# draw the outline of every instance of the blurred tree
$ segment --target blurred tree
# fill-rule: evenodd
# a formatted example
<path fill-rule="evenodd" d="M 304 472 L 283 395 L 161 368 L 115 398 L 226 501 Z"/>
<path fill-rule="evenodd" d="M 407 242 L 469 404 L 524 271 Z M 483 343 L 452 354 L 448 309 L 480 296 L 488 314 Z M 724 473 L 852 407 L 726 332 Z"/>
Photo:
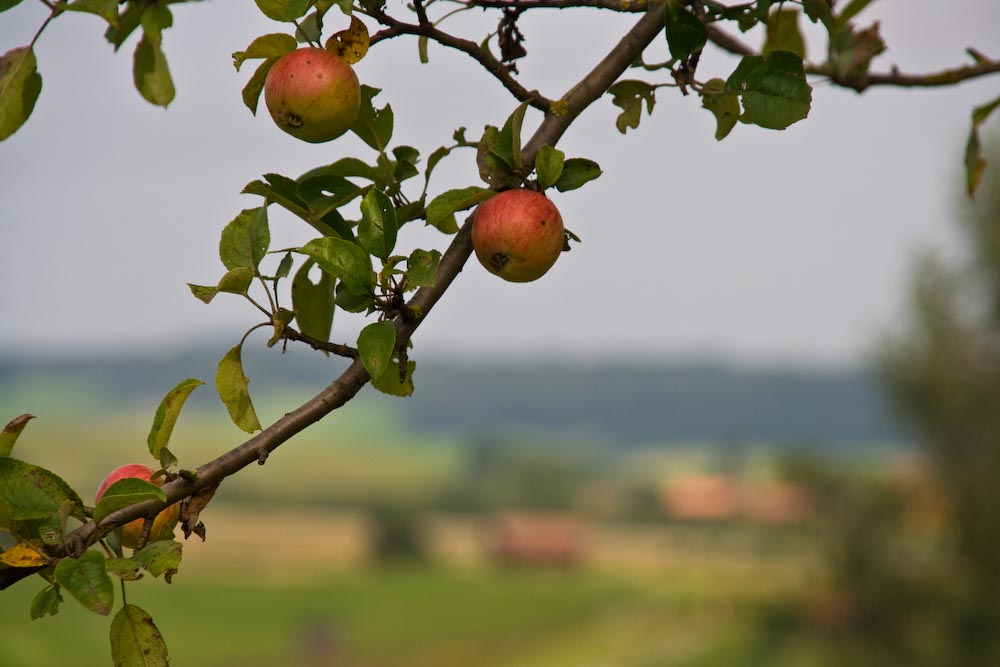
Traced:
<path fill-rule="evenodd" d="M 995 172 L 985 178 L 977 201 L 966 208 L 961 233 L 961 256 L 948 262 L 933 253 L 923 257 L 918 265 L 912 295 L 912 320 L 907 330 L 889 341 L 880 358 L 893 401 L 905 423 L 913 429 L 932 465 L 936 478 L 948 496 L 950 515 L 945 530 L 954 547 L 954 575 L 960 591 L 948 634 L 947 663 L 956 665 L 1000 665 L 1000 506 L 996 476 L 1000 468 L 1000 180 Z"/>

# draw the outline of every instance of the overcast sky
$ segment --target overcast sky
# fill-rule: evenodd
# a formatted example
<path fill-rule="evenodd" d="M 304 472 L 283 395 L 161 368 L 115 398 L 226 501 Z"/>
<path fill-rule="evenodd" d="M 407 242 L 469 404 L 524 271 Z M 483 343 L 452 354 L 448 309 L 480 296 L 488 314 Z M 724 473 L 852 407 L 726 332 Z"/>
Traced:
<path fill-rule="evenodd" d="M 415 338 L 416 349 L 466 357 L 723 355 L 748 362 L 805 361 L 823 364 L 857 363 L 900 317 L 910 262 L 918 248 L 948 243 L 950 211 L 961 192 L 961 160 L 971 107 L 1000 95 L 1000 75 L 957 87 L 926 91 L 872 90 L 861 96 L 816 81 L 811 117 L 781 133 L 740 124 L 723 143 L 713 139 L 714 120 L 695 97 L 660 89 L 654 114 L 624 137 L 613 127 L 617 111 L 607 96 L 591 107 L 559 144 L 569 156 L 587 156 L 601 163 L 605 176 L 578 191 L 552 195 L 568 227 L 584 240 L 538 283 L 506 284 L 472 261 Z M 214 284 L 223 271 L 216 252 L 220 229 L 243 208 L 258 205 L 260 199 L 238 194 L 245 184 L 270 171 L 292 176 L 347 155 L 370 155 L 353 136 L 318 145 L 304 144 L 278 131 L 266 115 L 251 117 L 239 95 L 252 69 L 234 72 L 229 54 L 275 28 L 248 2 L 208 2 L 174 7 L 174 27 L 165 33 L 164 44 L 178 92 L 168 111 L 148 105 L 131 86 L 133 38 L 116 55 L 102 37 L 102 22 L 90 15 L 66 15 L 51 23 L 36 48 L 44 88 L 29 123 L 0 146 L 0 345 L 5 354 L 24 355 L 171 346 L 209 336 L 236 339 L 260 318 L 244 301 L 224 294 L 208 307 L 193 298 L 184 283 Z M 517 103 L 467 56 L 430 45 L 430 65 L 419 65 L 415 40 L 406 37 L 379 44 L 356 68 L 362 82 L 385 89 L 378 101 L 391 103 L 397 119 L 394 142 L 415 145 L 425 156 L 463 125 L 476 138 L 485 123 L 500 124 Z M 878 18 L 889 49 L 873 67 L 917 72 L 964 64 L 966 45 L 1000 57 L 1000 4 L 993 0 L 880 0 L 858 18 L 864 25 Z M 530 55 L 519 64 L 525 85 L 557 98 L 608 51 L 635 18 L 605 12 L 537 11 L 520 20 Z M 48 11 L 39 1 L 28 0 L 0 17 L 0 52 L 27 43 Z M 471 152 L 458 153 L 432 182 L 432 192 L 479 183 Z M 272 207 L 273 247 L 302 244 L 310 228 Z M 406 228 L 405 246 L 445 247 L 449 239 L 414 225 Z M 727 76 L 736 61 L 711 50 L 702 60 L 698 74 Z M 337 316 L 334 338 L 352 342 L 361 321 Z M 540 116 L 528 114 L 526 133 L 536 126 Z M 666 54 L 660 39 L 650 59 Z M 812 51 L 818 58 L 823 42 L 812 41 Z"/>

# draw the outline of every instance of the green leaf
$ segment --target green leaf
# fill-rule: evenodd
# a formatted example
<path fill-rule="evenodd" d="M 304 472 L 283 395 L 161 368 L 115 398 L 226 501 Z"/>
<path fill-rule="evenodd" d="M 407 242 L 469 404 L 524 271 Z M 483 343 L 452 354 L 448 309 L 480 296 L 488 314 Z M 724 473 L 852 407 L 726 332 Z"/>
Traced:
<path fill-rule="evenodd" d="M 182 381 L 167 393 L 157 408 L 152 426 L 147 438 L 147 444 L 150 452 L 156 460 L 160 460 L 162 450 L 166 447 L 185 401 L 193 390 L 204 383 L 198 379 L 190 378 Z"/>
<path fill-rule="evenodd" d="M 270 241 L 270 234 L 265 207 L 244 210 L 223 229 L 219 249 L 220 258 L 225 267 L 230 270 L 242 267 L 250 268 L 256 275 L 260 261 L 266 256 Z"/>
<path fill-rule="evenodd" d="M 322 269 L 340 281 L 356 294 L 372 293 L 375 286 L 372 270 L 371 260 L 368 254 L 356 244 L 345 240 L 331 237 L 314 239 L 298 250 L 313 258 Z"/>
<path fill-rule="evenodd" d="M 149 614 L 134 604 L 125 604 L 116 614 L 111 624 L 110 637 L 112 657 L 115 667 L 168 667 L 169 661 L 166 643 Z"/>
<path fill-rule="evenodd" d="M 488 125 L 484 128 L 484 132 L 477 145 L 477 164 L 481 178 L 495 189 L 501 189 L 511 187 L 518 187 L 522 185 L 522 178 L 516 174 L 510 164 L 498 154 L 499 131 L 496 127 Z"/>
<path fill-rule="evenodd" d="M 523 165 L 521 150 L 521 132 L 524 116 L 529 104 L 527 100 L 518 106 L 507 119 L 497 135 L 496 144 L 492 151 L 512 169 L 516 171 L 521 169 Z"/>
<path fill-rule="evenodd" d="M 836 20 L 833 15 L 830 4 L 828 0 L 802 0 L 802 5 L 805 13 L 810 20 L 814 23 L 818 21 L 822 22 L 829 34 L 836 29 Z"/>
<path fill-rule="evenodd" d="M 312 209 L 298 194 L 300 184 L 290 178 L 277 174 L 265 174 L 266 181 L 253 181 L 244 188 L 243 193 L 254 194 L 264 197 L 270 203 L 276 203 L 305 221 L 324 236 L 338 236 L 349 240 L 354 238 L 353 231 L 336 210 L 328 211 L 322 214 Z M 311 172 L 307 172 L 303 179 Z"/>
<path fill-rule="evenodd" d="M 120 15 L 117 25 L 109 26 L 105 33 L 106 40 L 113 45 L 115 52 L 117 52 L 124 42 L 139 26 L 141 17 L 146 5 L 140 2 L 128 2 Z"/>
<path fill-rule="evenodd" d="M 701 92 L 702 98 L 702 106 L 710 111 L 715 115 L 717 123 L 715 138 L 720 141 L 727 136 L 736 125 L 740 115 L 741 110 L 737 93 L 726 90 L 725 80 L 719 79 L 710 79 L 703 87 Z"/>
<path fill-rule="evenodd" d="M 373 376 L 371 382 L 378 391 L 391 395 L 403 397 L 411 396 L 414 390 L 413 379 L 416 362 L 407 360 L 404 373 L 401 379 L 398 359 L 393 358 L 391 362 L 379 376 Z"/>
<path fill-rule="evenodd" d="M 247 433 L 252 433 L 262 428 L 260 424 L 251 401 L 248 391 L 248 385 L 249 381 L 243 370 L 241 354 L 242 342 L 226 353 L 218 365 L 216 376 L 216 387 L 219 395 L 226 407 L 234 424 Z"/>
<path fill-rule="evenodd" d="M 297 192 L 300 198 L 308 204 L 311 217 L 322 217 L 344 206 L 365 193 L 366 188 L 361 187 L 345 178 L 328 174 L 314 174 L 314 170 L 298 178 Z"/>
<path fill-rule="evenodd" d="M 274 347 L 282 337 L 286 328 L 294 318 L 296 314 L 292 311 L 284 308 L 278 308 L 272 318 L 274 333 L 267 343 L 267 347 Z"/>
<path fill-rule="evenodd" d="M 278 58 L 268 58 L 258 66 L 248 82 L 242 90 L 242 98 L 245 105 L 255 116 L 258 107 L 260 96 L 266 80 L 267 75 L 272 67 L 277 62 Z"/>
<path fill-rule="evenodd" d="M 290 35 L 282 33 L 273 33 L 258 37 L 252 41 L 245 51 L 234 52 L 232 56 L 235 69 L 238 71 L 245 60 L 250 59 L 275 59 L 297 49 L 297 40 Z"/>
<path fill-rule="evenodd" d="M 3 457 L 0 461 L 0 504 L 9 509 L 8 519 L 0 527 L 16 534 L 15 527 L 16 522 L 37 520 L 60 516 L 64 502 L 70 506 L 69 515 L 82 520 L 87 520 L 82 510 L 83 502 L 72 488 L 56 474 L 46 469 L 13 458 Z"/>
<path fill-rule="evenodd" d="M 383 374 L 390 363 L 396 346 L 396 333 L 394 323 L 390 320 L 370 324 L 360 331 L 357 343 L 360 358 L 371 377 L 378 377 Z"/>
<path fill-rule="evenodd" d="M 0 0 L 0 12 L 6 11 L 14 7 L 19 4 L 22 0 Z"/>
<path fill-rule="evenodd" d="M 0 434 L 0 457 L 9 457 L 15 443 L 21 433 L 29 420 L 34 418 L 34 415 L 28 414 L 24 414 L 15 418 L 8 423 Z"/>
<path fill-rule="evenodd" d="M 93 519 L 96 524 L 108 515 L 117 510 L 149 500 L 157 500 L 166 503 L 166 497 L 160 487 L 150 482 L 137 478 L 123 478 L 110 485 L 105 491 L 94 510 Z"/>
<path fill-rule="evenodd" d="M 967 141 L 965 155 L 966 181 L 968 196 L 973 197 L 979 185 L 987 163 L 982 157 L 979 128 L 996 109 L 1000 107 L 1000 96 L 993 101 L 975 108 L 972 114 L 972 121 L 970 133 Z"/>
<path fill-rule="evenodd" d="M 33 50 L 29 47 L 11 49 L 0 58 L 0 141 L 5 140 L 20 128 L 31 114 L 40 92 L 43 81 L 37 71 L 37 63 Z"/>
<path fill-rule="evenodd" d="M 301 175 L 297 180 L 300 187 L 316 179 L 331 177 L 343 178 L 358 177 L 371 181 L 376 181 L 379 176 L 377 169 L 357 158 L 347 157 L 328 165 L 312 169 Z"/>
<path fill-rule="evenodd" d="M 373 99 L 381 90 L 362 84 L 360 110 L 358 118 L 351 130 L 369 146 L 376 150 L 383 151 L 387 148 L 393 132 L 393 113 L 391 108 L 388 104 L 378 111 L 372 104 Z"/>
<path fill-rule="evenodd" d="M 603 173 L 600 167 L 595 161 L 583 158 L 570 158 L 565 161 L 561 175 L 555 184 L 555 188 L 561 192 L 577 189 L 588 182 L 597 178 Z"/>
<path fill-rule="evenodd" d="M 291 252 L 286 252 L 281 260 L 274 276 L 275 282 L 280 279 L 287 277 L 290 273 L 294 261 Z"/>
<path fill-rule="evenodd" d="M 172 575 L 176 573 L 182 558 L 182 544 L 175 540 L 160 540 L 150 543 L 133 554 L 133 558 L 137 561 L 154 577 L 158 577 L 162 574 L 166 574 L 165 578 L 169 582 Z"/>
<path fill-rule="evenodd" d="M 172 15 L 165 5 L 154 4 L 149 6 L 142 14 L 140 21 L 143 29 L 143 36 L 138 44 L 134 55 L 133 76 L 136 88 L 147 101 L 155 105 L 167 107 L 174 98 L 175 90 L 165 56 L 161 48 L 162 30 L 172 25 Z"/>
<path fill-rule="evenodd" d="M 413 288 L 433 285 L 435 281 L 442 254 L 436 250 L 415 249 L 407 259 L 407 269 L 406 274 L 408 287 Z"/>
<path fill-rule="evenodd" d="M 142 578 L 143 575 L 138 571 L 141 569 L 141 564 L 133 558 L 108 558 L 105 562 L 106 569 L 109 574 L 116 576 L 125 581 L 134 581 Z"/>
<path fill-rule="evenodd" d="M 426 218 L 427 224 L 433 226 L 446 233 L 455 233 L 458 227 L 454 217 L 455 213 L 469 208 L 493 196 L 496 192 L 477 186 L 471 186 L 465 188 L 450 190 L 443 193 L 434 198 L 428 205 Z"/>
<path fill-rule="evenodd" d="M 55 615 L 58 611 L 62 599 L 57 585 L 52 585 L 46 587 L 33 598 L 30 609 L 30 617 L 32 621 L 43 617 L 47 615 Z"/>
<path fill-rule="evenodd" d="M 355 313 L 359 313 L 368 311 L 372 308 L 374 301 L 372 293 L 366 292 L 358 294 L 350 291 L 344 283 L 337 283 L 335 293 L 336 293 L 335 302 L 337 307 L 349 312 Z"/>
<path fill-rule="evenodd" d="M 64 7 L 66 10 L 93 14 L 105 19 L 111 27 L 119 24 L 118 4 L 118 0 L 74 0 Z"/>
<path fill-rule="evenodd" d="M 293 279 L 291 290 L 293 309 L 301 333 L 323 341 L 329 341 L 334 312 L 334 279 L 329 273 L 322 271 L 318 283 L 313 283 L 308 275 L 315 263 L 313 259 L 307 259 L 300 268 Z"/>
<path fill-rule="evenodd" d="M 536 156 L 535 169 L 539 186 L 544 190 L 549 188 L 555 185 L 562 173 L 565 159 L 565 154 L 561 151 L 550 146 L 546 145 L 540 148 Z"/>
<path fill-rule="evenodd" d="M 799 11 L 795 9 L 785 9 L 780 6 L 778 10 L 771 13 L 768 18 L 767 25 L 766 38 L 762 53 L 768 53 L 773 51 L 782 50 L 793 53 L 801 59 L 806 58 L 806 50 L 805 41 L 800 31 L 798 22 L 799 16 Z"/>
<path fill-rule="evenodd" d="M 419 161 L 419 150 L 413 147 L 404 145 L 393 147 L 392 152 L 396 160 L 396 164 L 394 168 L 393 175 L 397 182 L 401 182 L 406 180 L 419 174 L 419 170 L 416 165 Z"/>
<path fill-rule="evenodd" d="M 295 34 L 295 38 L 298 43 L 318 43 L 321 38 L 323 20 L 320 12 L 314 11 L 299 21 Z"/>
<path fill-rule="evenodd" d="M 256 0 L 257 7 L 269 18 L 275 21 L 284 22 L 290 22 L 303 16 L 308 10 L 313 3 L 311 0 Z"/>
<path fill-rule="evenodd" d="M 840 25 L 844 25 L 866 8 L 874 0 L 851 0 L 843 9 L 837 18 Z"/>
<path fill-rule="evenodd" d="M 694 14 L 676 0 L 668 0 L 665 6 L 665 26 L 666 38 L 671 56 L 677 60 L 684 61 L 694 54 L 701 51 L 707 42 L 708 34 L 704 23 Z"/>
<path fill-rule="evenodd" d="M 619 131 L 624 134 L 628 128 L 636 129 L 640 122 L 642 106 L 644 100 L 647 108 L 647 113 L 651 114 L 655 104 L 655 86 L 639 80 L 624 80 L 616 83 L 608 89 L 608 93 L 612 94 L 613 98 L 612 103 L 623 109 L 616 120 L 616 126 Z"/>
<path fill-rule="evenodd" d="M 397 223 L 395 210 L 391 201 L 382 191 L 372 188 L 361 201 L 361 209 L 362 219 L 358 228 L 358 239 L 369 253 L 383 260 L 387 259 L 391 254 L 396 242 L 397 232 Z"/>
<path fill-rule="evenodd" d="M 775 51 L 763 56 L 745 56 L 727 81 L 727 90 L 740 94 L 743 105 L 743 113 L 739 120 L 770 129 L 784 129 L 794 123 L 807 117 L 811 103 L 811 88 L 806 80 L 801 58 L 787 51 Z"/>
<path fill-rule="evenodd" d="M 221 292 L 237 294 L 246 294 L 254 276 L 253 270 L 244 266 L 239 266 L 225 273 L 216 286 L 203 286 L 188 284 L 193 295 L 200 300 L 207 304 L 211 302 L 217 294 Z"/>
<path fill-rule="evenodd" d="M 428 55 L 428 39 L 426 35 L 420 35 L 418 38 L 418 55 L 420 63 L 424 64 L 428 64 L 429 60 Z"/>
<path fill-rule="evenodd" d="M 114 589 L 112 581 L 106 570 L 104 556 L 95 550 L 85 551 L 79 558 L 64 558 L 56 565 L 54 575 L 60 586 L 76 598 L 84 607 L 101 615 L 109 615 L 114 602 Z"/>

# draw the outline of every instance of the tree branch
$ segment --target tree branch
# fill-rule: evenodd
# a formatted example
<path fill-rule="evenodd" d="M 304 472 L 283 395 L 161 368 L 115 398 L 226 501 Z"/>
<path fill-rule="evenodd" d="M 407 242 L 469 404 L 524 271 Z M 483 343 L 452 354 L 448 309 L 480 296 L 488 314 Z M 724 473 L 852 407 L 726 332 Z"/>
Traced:
<path fill-rule="evenodd" d="M 991 60 L 977 54 L 975 64 L 953 68 L 934 73 L 918 74 L 901 73 L 895 66 L 889 73 L 868 73 L 860 77 L 845 78 L 837 76 L 830 63 L 815 64 L 804 63 L 805 73 L 827 77 L 834 84 L 861 92 L 867 88 L 875 85 L 905 87 L 932 87 L 952 85 L 975 78 L 1000 72 L 1000 60 Z M 709 40 L 724 51 L 741 56 L 749 56 L 758 55 L 758 51 L 713 24 L 707 24 Z"/>
<path fill-rule="evenodd" d="M 447 47 L 462 51 L 477 61 L 491 74 L 520 102 L 528 101 L 530 105 L 544 112 L 548 111 L 552 102 L 536 90 L 529 90 L 516 80 L 506 66 L 488 51 L 473 41 L 457 37 L 438 29 L 429 23 L 420 25 L 406 23 L 398 20 L 380 9 L 368 12 L 370 16 L 387 27 L 373 35 L 370 43 L 373 45 L 380 41 L 406 34 L 425 37 Z"/>
<path fill-rule="evenodd" d="M 648 0 L 469 0 L 465 5 L 484 8 L 509 8 L 523 10 L 542 8 L 568 9 L 577 8 L 592 8 L 605 9 L 620 12 L 635 13 L 644 12 L 648 9 L 650 4 Z"/>
<path fill-rule="evenodd" d="M 877 85 L 903 87 L 934 87 L 952 85 L 976 78 L 1000 72 L 1000 60 L 978 62 L 973 65 L 963 66 L 932 73 L 920 74 L 905 74 L 894 67 L 889 73 L 868 73 L 860 77 L 845 78 L 837 77 L 829 64 L 815 65 L 806 65 L 806 72 L 827 77 L 834 84 L 861 92 L 869 87 Z"/>
<path fill-rule="evenodd" d="M 539 128 L 524 147 L 524 162 L 531 165 L 538 150 L 545 145 L 554 146 L 569 126 L 584 109 L 604 94 L 607 90 L 628 68 L 660 33 L 664 25 L 663 2 L 653 2 L 645 13 L 602 61 L 597 64 L 589 73 L 554 104 L 554 110 L 547 113 Z"/>
<path fill-rule="evenodd" d="M 166 502 L 149 500 L 109 513 L 98 526 L 91 520 L 67 535 L 63 547 L 50 549 L 47 553 L 54 558 L 76 556 L 116 527 L 138 518 L 152 516 L 168 505 L 218 485 L 225 478 L 254 463 L 263 463 L 275 449 L 355 396 L 370 378 L 360 359 L 355 357 L 346 370 L 330 385 L 300 407 L 286 414 L 271 425 L 242 444 L 194 470 L 165 483 L 161 488 L 166 497 Z M 658 3 L 638 21 L 606 58 L 564 96 L 563 100 L 568 111 L 560 116 L 548 113 L 523 150 L 525 161 L 530 163 L 539 147 L 546 145 L 554 146 L 572 121 L 617 79 L 659 33 L 663 19 L 662 4 Z M 420 318 L 407 322 L 396 320 L 397 339 L 402 345 L 407 342 L 461 271 L 472 254 L 471 232 L 473 215 L 469 215 L 441 258 L 434 285 L 420 288 L 406 305 L 420 314 Z M 0 571 L 0 591 L 35 572 L 36 568 L 7 568 Z"/>

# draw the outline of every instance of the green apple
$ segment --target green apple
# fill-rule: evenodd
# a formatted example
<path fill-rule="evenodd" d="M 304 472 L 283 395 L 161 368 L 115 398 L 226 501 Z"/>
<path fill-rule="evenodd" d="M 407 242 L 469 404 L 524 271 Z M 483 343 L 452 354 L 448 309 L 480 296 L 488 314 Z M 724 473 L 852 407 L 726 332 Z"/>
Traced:
<path fill-rule="evenodd" d="M 511 282 L 526 282 L 538 279 L 551 268 L 563 250 L 565 239 L 564 225 L 560 213 L 552 202 L 542 194 L 531 190 L 517 189 L 502 192 L 481 203 L 476 212 L 472 229 L 472 242 L 478 259 L 488 271 Z"/>
<path fill-rule="evenodd" d="M 151 480 L 154 470 L 142 464 L 127 464 L 117 468 L 107 475 L 98 488 L 96 495 L 96 501 L 100 500 L 106 490 L 115 482 L 125 478 L 137 478 L 162 486 L 162 478 Z M 160 512 L 154 519 L 149 538 L 150 542 L 162 539 L 169 539 L 173 537 L 173 531 L 179 519 L 180 513 L 180 503 L 174 503 Z M 138 547 L 144 526 L 144 519 L 140 518 L 125 524 L 121 529 L 121 542 L 122 546 L 134 549 Z"/>
<path fill-rule="evenodd" d="M 265 103 L 274 121 L 280 129 L 304 141 L 318 143 L 329 141 L 340 136 L 349 130 L 357 118 L 360 107 L 360 87 L 358 79 L 351 66 L 338 56 L 322 48 L 308 47 L 289 52 L 276 61 L 266 76 L 264 87 Z"/>

